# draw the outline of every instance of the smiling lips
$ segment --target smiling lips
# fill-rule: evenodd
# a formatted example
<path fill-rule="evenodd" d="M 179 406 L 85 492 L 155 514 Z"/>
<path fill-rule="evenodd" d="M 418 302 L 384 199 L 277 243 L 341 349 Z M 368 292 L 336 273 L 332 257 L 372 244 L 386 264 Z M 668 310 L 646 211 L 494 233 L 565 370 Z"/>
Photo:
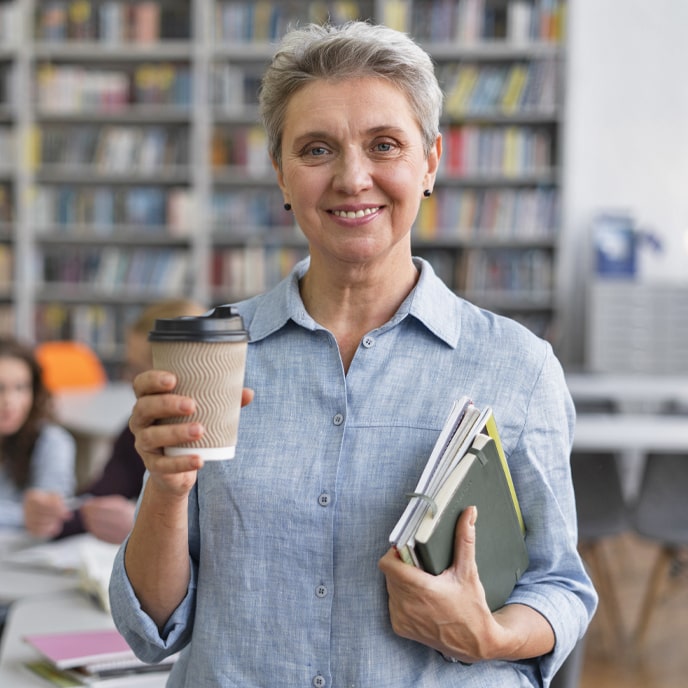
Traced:
<path fill-rule="evenodd" d="M 381 206 L 370 208 L 355 210 L 357 211 L 333 210 L 331 211 L 333 215 L 341 218 L 352 219 L 362 218 L 374 214 L 380 210 Z"/>

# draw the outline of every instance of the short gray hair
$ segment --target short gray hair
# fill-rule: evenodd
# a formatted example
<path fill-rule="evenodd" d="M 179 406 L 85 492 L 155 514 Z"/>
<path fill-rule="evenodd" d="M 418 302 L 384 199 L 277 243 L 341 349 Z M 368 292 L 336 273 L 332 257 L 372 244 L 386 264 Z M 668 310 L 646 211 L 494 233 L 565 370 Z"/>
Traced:
<path fill-rule="evenodd" d="M 438 134 L 443 97 L 430 56 L 407 35 L 387 27 L 354 20 L 339 26 L 311 24 L 287 32 L 263 77 L 259 97 L 261 117 L 267 133 L 269 152 L 280 168 L 282 163 L 281 148 L 285 115 L 290 99 L 300 88 L 318 79 L 335 80 L 371 76 L 387 79 L 405 94 L 420 126 L 426 154 L 430 152 Z"/>

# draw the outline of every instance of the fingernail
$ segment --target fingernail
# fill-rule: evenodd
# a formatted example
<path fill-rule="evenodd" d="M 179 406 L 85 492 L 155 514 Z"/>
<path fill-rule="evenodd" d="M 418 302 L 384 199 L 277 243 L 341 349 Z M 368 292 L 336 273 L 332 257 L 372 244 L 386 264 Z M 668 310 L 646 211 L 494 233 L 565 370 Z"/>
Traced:
<path fill-rule="evenodd" d="M 174 378 L 172 375 L 168 374 L 164 374 L 161 378 L 161 383 L 165 386 L 169 387 L 173 386 L 174 382 Z"/>
<path fill-rule="evenodd" d="M 191 413 L 193 410 L 193 402 L 188 399 L 184 399 L 180 401 L 179 408 L 182 413 Z"/>
<path fill-rule="evenodd" d="M 472 508 L 471 515 L 469 521 L 469 522 L 471 526 L 475 526 L 478 514 L 477 506 L 473 506 Z"/>

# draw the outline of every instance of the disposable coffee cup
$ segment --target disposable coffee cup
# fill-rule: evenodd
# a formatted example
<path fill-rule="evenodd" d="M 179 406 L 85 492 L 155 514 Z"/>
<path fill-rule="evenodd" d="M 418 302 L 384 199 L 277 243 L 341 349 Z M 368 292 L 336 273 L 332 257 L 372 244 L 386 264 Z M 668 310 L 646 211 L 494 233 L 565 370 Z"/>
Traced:
<path fill-rule="evenodd" d="M 221 306 L 202 316 L 186 316 L 157 320 L 148 338 L 151 344 L 154 368 L 172 372 L 178 378 L 174 393 L 194 398 L 197 408 L 193 415 L 169 418 L 159 421 L 167 424 L 199 421 L 205 429 L 202 439 L 165 448 L 165 455 L 172 456 L 195 454 L 206 460 L 222 460 L 234 458 L 238 432 L 248 339 L 242 318 L 232 306 Z"/>

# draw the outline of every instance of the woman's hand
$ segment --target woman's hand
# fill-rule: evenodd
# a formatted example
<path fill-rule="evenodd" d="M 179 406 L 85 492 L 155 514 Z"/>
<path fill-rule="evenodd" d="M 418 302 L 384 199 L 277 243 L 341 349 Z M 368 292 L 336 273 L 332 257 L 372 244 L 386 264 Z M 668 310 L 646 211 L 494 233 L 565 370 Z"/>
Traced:
<path fill-rule="evenodd" d="M 67 508 L 60 494 L 33 488 L 25 491 L 23 502 L 23 507 L 25 528 L 31 535 L 39 537 L 52 538 L 61 532 L 64 521 L 71 517 L 72 512 Z"/>
<path fill-rule="evenodd" d="M 160 424 L 161 419 L 190 416 L 195 412 L 195 401 L 191 398 L 174 394 L 176 379 L 173 373 L 157 370 L 149 370 L 137 376 L 134 381 L 134 389 L 137 399 L 130 418 L 129 426 L 136 439 L 135 445 L 146 466 L 155 487 L 174 496 L 186 497 L 196 481 L 196 473 L 203 465 L 203 460 L 190 449 L 188 455 L 172 457 L 164 455 L 164 448 L 200 439 L 205 431 L 199 422 Z M 242 395 L 242 407 L 253 400 L 253 390 L 244 388 Z"/>
<path fill-rule="evenodd" d="M 99 539 L 114 544 L 121 544 L 133 526 L 135 514 L 135 503 L 121 495 L 115 494 L 89 498 L 80 509 L 80 513 L 85 529 Z"/>
<path fill-rule="evenodd" d="M 202 467 L 204 461 L 190 449 L 188 455 L 174 457 L 164 456 L 164 448 L 200 439 L 205 431 L 199 422 L 160 424 L 161 419 L 190 416 L 195 412 L 195 402 L 192 398 L 175 394 L 176 379 L 173 373 L 159 370 L 149 370 L 137 376 L 134 381 L 134 389 L 137 399 L 128 425 L 135 436 L 136 448 L 143 460 L 153 482 L 157 488 L 178 496 L 186 496 L 195 483 L 197 470 Z M 245 388 L 242 394 L 242 407 L 253 400 L 253 391 Z"/>
<path fill-rule="evenodd" d="M 392 627 L 398 635 L 432 647 L 447 656 L 469 663 L 492 659 L 514 660 L 542 655 L 551 650 L 554 644 L 554 636 L 550 625 L 539 613 L 528 607 L 516 604 L 507 605 L 493 614 L 488 607 L 475 560 L 475 522 L 478 510 L 472 507 L 463 512 L 457 524 L 455 539 L 455 553 L 452 565 L 440 575 L 434 576 L 403 562 L 395 550 L 391 549 L 380 559 L 379 566 L 386 578 Z"/>
<path fill-rule="evenodd" d="M 186 497 L 196 481 L 196 472 L 202 465 L 202 459 L 190 451 L 189 455 L 170 457 L 164 455 L 164 448 L 199 439 L 203 434 L 203 427 L 198 423 L 189 423 L 159 424 L 161 420 L 173 417 L 183 417 L 192 415 L 195 410 L 195 403 L 193 399 L 172 393 L 176 384 L 176 377 L 171 373 L 158 370 L 149 370 L 137 376 L 133 385 L 137 399 L 128 425 L 135 437 L 135 446 L 149 472 L 152 485 L 159 490 L 180 497 Z"/>
<path fill-rule="evenodd" d="M 429 646 L 449 656 L 468 662 L 474 662 L 485 658 L 488 651 L 487 642 L 497 629 L 486 601 L 483 587 L 479 579 L 475 558 L 475 535 L 474 518 L 475 508 L 464 510 L 457 526 L 454 563 L 439 576 L 434 576 L 403 562 L 394 549 L 389 550 L 380 561 L 379 565 L 386 578 L 392 627 L 397 634 Z"/>

